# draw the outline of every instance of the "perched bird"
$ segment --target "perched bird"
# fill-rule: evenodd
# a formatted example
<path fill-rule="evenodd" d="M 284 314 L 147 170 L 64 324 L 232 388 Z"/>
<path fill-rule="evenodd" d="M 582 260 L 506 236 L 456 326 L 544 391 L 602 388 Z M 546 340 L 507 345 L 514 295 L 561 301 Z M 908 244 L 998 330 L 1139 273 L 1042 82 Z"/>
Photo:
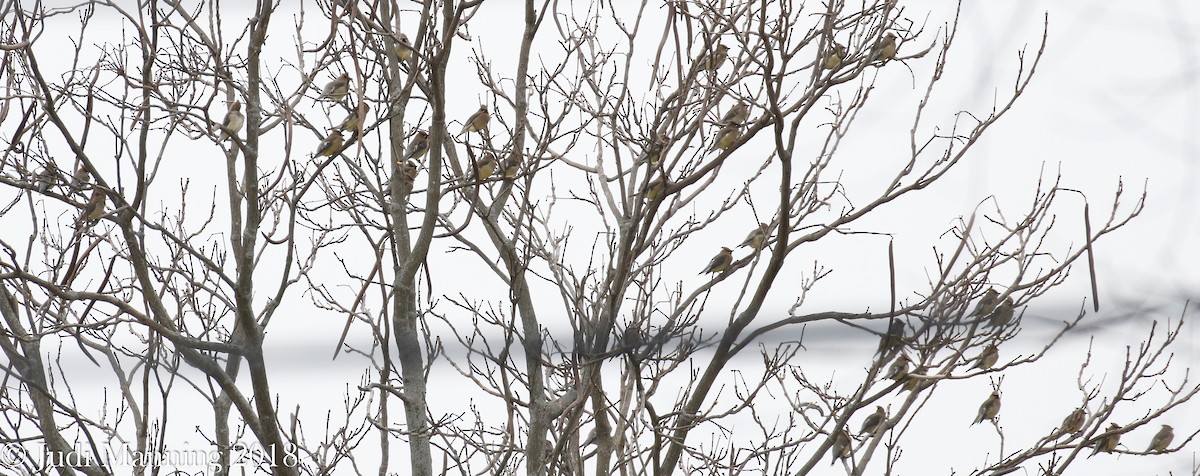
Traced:
<path fill-rule="evenodd" d="M 422 130 L 418 130 L 415 135 L 414 139 L 410 143 L 405 153 L 406 160 L 411 159 L 418 159 L 423 156 L 428 152 L 429 148 L 428 132 Z"/>
<path fill-rule="evenodd" d="M 984 294 L 970 315 L 971 316 L 985 316 L 991 313 L 999 302 L 999 293 L 990 287 Z"/>
<path fill-rule="evenodd" d="M 896 38 L 893 33 L 889 32 L 873 47 L 872 52 L 873 56 L 871 61 L 887 61 L 896 57 L 897 49 Z"/>
<path fill-rule="evenodd" d="M 399 173 L 400 171 L 400 193 L 406 195 L 412 192 L 416 180 L 419 172 L 419 166 L 414 160 L 409 160 L 400 164 Z"/>
<path fill-rule="evenodd" d="M 999 355 L 997 346 L 994 344 L 988 344 L 977 358 L 972 368 L 977 368 L 985 370 L 991 369 L 997 362 Z"/>
<path fill-rule="evenodd" d="M 358 107 L 354 108 L 340 124 L 336 128 L 344 132 L 356 132 L 359 127 L 363 123 L 362 118 L 369 109 L 369 107 L 364 103 Z"/>
<path fill-rule="evenodd" d="M 926 388 L 932 384 L 933 380 L 932 379 L 922 378 L 927 376 L 925 367 L 919 367 L 905 376 L 904 390 L 909 391 L 914 391 Z"/>
<path fill-rule="evenodd" d="M 106 197 L 105 191 L 98 187 L 93 187 L 91 195 L 83 210 L 83 216 L 86 221 L 93 221 L 97 220 L 104 215 L 104 201 Z"/>
<path fill-rule="evenodd" d="M 998 391 L 993 391 L 989 397 L 980 405 L 977 417 L 971 425 L 977 424 L 985 420 L 994 420 L 997 416 L 1001 406 L 1000 397 Z"/>
<path fill-rule="evenodd" d="M 901 353 L 891 365 L 887 372 L 886 377 L 896 381 L 903 379 L 908 376 L 910 361 L 906 354 Z"/>
<path fill-rule="evenodd" d="M 721 251 L 715 256 L 700 274 L 721 273 L 728 269 L 728 268 L 733 261 L 732 250 L 726 247 L 722 247 Z"/>
<path fill-rule="evenodd" d="M 723 126 L 732 124 L 740 126 L 745 123 L 749 116 L 749 107 L 743 102 L 739 102 L 725 114 L 718 123 Z"/>
<path fill-rule="evenodd" d="M 876 411 L 865 419 L 860 430 L 860 434 L 874 434 L 879 429 L 886 419 L 887 417 L 886 413 L 882 406 L 877 406 Z"/>
<path fill-rule="evenodd" d="M 741 247 L 750 246 L 756 250 L 761 249 L 769 236 L 769 228 L 767 224 L 760 224 L 758 228 L 749 233 L 744 241 L 738 246 Z"/>
<path fill-rule="evenodd" d="M 343 144 L 343 139 L 338 128 L 330 131 L 329 135 L 320 143 L 315 153 L 316 156 L 332 156 L 339 152 Z"/>
<path fill-rule="evenodd" d="M 1086 419 L 1086 413 L 1084 408 L 1078 408 L 1065 417 L 1057 431 L 1053 436 L 1054 439 L 1064 435 L 1078 433 L 1082 428 Z"/>
<path fill-rule="evenodd" d="M 661 160 L 666 144 L 666 139 L 660 135 L 655 134 L 655 137 L 646 140 L 646 144 L 644 148 L 642 156 L 636 160 L 636 164 L 644 164 L 657 165 Z"/>
<path fill-rule="evenodd" d="M 1011 297 L 1006 297 L 1001 303 L 996 306 L 989 317 L 989 325 L 993 327 L 1002 327 L 1008 324 L 1012 319 L 1014 315 L 1014 303 Z"/>
<path fill-rule="evenodd" d="M 846 57 L 847 52 L 844 46 L 835 42 L 833 49 L 827 52 L 824 60 L 822 64 L 822 69 L 836 69 L 841 66 Z"/>
<path fill-rule="evenodd" d="M 460 133 L 460 134 L 464 134 L 472 132 L 480 132 L 484 130 L 490 120 L 490 115 L 486 105 L 481 105 L 479 109 L 466 120 Z"/>
<path fill-rule="evenodd" d="M 734 143 L 740 136 L 741 132 L 738 124 L 730 123 L 723 126 L 718 132 L 715 140 L 710 150 L 726 149 Z"/>
<path fill-rule="evenodd" d="M 495 155 L 489 152 L 484 154 L 478 161 L 477 166 L 473 171 L 472 176 L 472 182 L 478 183 L 485 181 L 490 178 L 497 168 L 498 164 Z"/>
<path fill-rule="evenodd" d="M 502 163 L 503 177 L 510 179 L 516 177 L 520 172 L 522 161 L 522 156 L 518 151 L 514 150 Z"/>
<path fill-rule="evenodd" d="M 60 172 L 53 160 L 47 162 L 45 167 L 35 175 L 33 183 L 36 191 L 40 193 L 44 193 L 52 187 L 58 184 L 60 180 Z"/>
<path fill-rule="evenodd" d="M 848 433 L 843 428 L 835 435 L 831 448 L 831 452 L 832 456 L 831 461 L 832 466 L 839 458 L 844 459 L 849 457 L 852 453 L 852 443 Z"/>
<path fill-rule="evenodd" d="M 713 51 L 702 54 L 697 60 L 699 70 L 704 71 L 715 71 L 723 64 L 727 57 L 729 48 L 727 46 L 717 43 Z"/>
<path fill-rule="evenodd" d="M 1169 425 L 1164 424 L 1158 432 L 1152 439 L 1146 453 L 1160 453 L 1165 452 L 1172 441 L 1174 437 L 1173 428 Z"/>
<path fill-rule="evenodd" d="M 901 320 L 897 318 L 893 318 L 890 322 L 888 330 L 881 338 L 878 350 L 878 354 L 886 358 L 893 352 L 901 348 L 904 340 L 905 323 Z"/>
<path fill-rule="evenodd" d="M 661 177 L 650 182 L 639 192 L 645 201 L 652 201 L 656 200 L 662 196 L 666 189 L 667 183 L 664 177 Z"/>
<path fill-rule="evenodd" d="M 326 84 L 317 100 L 331 99 L 336 102 L 340 102 L 349 92 L 350 79 L 348 73 L 342 73 L 340 76 Z"/>
<path fill-rule="evenodd" d="M 1115 423 L 1110 423 L 1110 425 L 1106 428 L 1105 433 L 1111 433 L 1095 442 L 1095 449 L 1089 456 L 1094 455 L 1099 452 L 1111 453 L 1115 450 L 1119 443 L 1121 433 L 1117 431 L 1122 427 Z"/>
<path fill-rule="evenodd" d="M 400 34 L 395 49 L 395 54 L 398 60 L 402 62 L 407 61 L 413 56 L 413 49 L 409 38 L 404 34 Z"/>
<path fill-rule="evenodd" d="M 229 109 L 224 117 L 221 128 L 222 130 L 219 139 L 222 141 L 227 140 L 229 137 L 237 134 L 243 126 L 244 122 L 244 116 L 240 110 L 241 106 L 240 101 L 236 100 L 229 105 Z"/>
<path fill-rule="evenodd" d="M 83 187 L 83 186 L 90 182 L 90 173 L 82 162 L 80 162 L 72 175 L 70 186 L 73 191 L 80 191 Z"/>

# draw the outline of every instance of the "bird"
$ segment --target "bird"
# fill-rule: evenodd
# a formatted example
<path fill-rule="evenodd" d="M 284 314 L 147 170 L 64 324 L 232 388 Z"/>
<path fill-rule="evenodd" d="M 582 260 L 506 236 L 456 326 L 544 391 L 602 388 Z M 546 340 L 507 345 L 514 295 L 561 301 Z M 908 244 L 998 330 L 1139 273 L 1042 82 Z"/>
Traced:
<path fill-rule="evenodd" d="M 326 84 L 317 100 L 330 99 L 336 102 L 340 102 L 349 92 L 349 87 L 350 79 L 348 73 L 342 73 L 340 76 Z"/>
<path fill-rule="evenodd" d="M 657 134 L 652 138 L 648 138 L 641 157 L 636 160 L 636 164 L 644 164 L 657 165 L 661 160 L 666 144 L 666 139 L 662 136 Z"/>
<path fill-rule="evenodd" d="M 244 123 L 244 116 L 240 110 L 241 106 L 240 101 L 236 100 L 230 104 L 229 109 L 223 119 L 219 140 L 223 141 L 236 134 L 240 131 Z"/>
<path fill-rule="evenodd" d="M 1012 319 L 1014 315 L 1014 303 L 1011 297 L 1006 297 L 1001 303 L 997 305 L 990 315 L 988 324 L 992 327 L 1002 327 L 1008 324 Z"/>
<path fill-rule="evenodd" d="M 994 420 L 997 416 L 1001 406 L 1000 397 L 998 391 L 993 391 L 989 397 L 980 405 L 977 417 L 972 424 L 972 426 L 981 422 L 984 420 Z"/>
<path fill-rule="evenodd" d="M 731 123 L 723 126 L 718 132 L 715 140 L 710 150 L 726 149 L 740 138 L 741 132 L 738 124 Z"/>
<path fill-rule="evenodd" d="M 494 173 L 498 165 L 495 155 L 489 152 L 484 154 L 477 164 L 477 167 L 473 170 L 472 177 L 472 181 L 477 183 L 485 181 Z"/>
<path fill-rule="evenodd" d="M 838 458 L 846 459 L 851 455 L 852 449 L 851 440 L 848 433 L 843 428 L 835 435 L 831 448 L 831 452 L 832 456 L 831 461 L 832 466 Z"/>
<path fill-rule="evenodd" d="M 883 424 L 887 417 L 886 413 L 882 406 L 877 406 L 875 412 L 867 417 L 864 421 L 860 430 L 860 434 L 874 434 Z"/>
<path fill-rule="evenodd" d="M 885 61 L 895 58 L 897 51 L 896 36 L 892 33 L 888 31 L 874 47 L 872 52 L 873 56 L 872 61 Z"/>
<path fill-rule="evenodd" d="M 428 132 L 422 130 L 418 130 L 415 135 L 414 139 L 410 143 L 405 152 L 405 159 L 418 159 L 426 154 L 429 149 Z"/>
<path fill-rule="evenodd" d="M 1077 408 L 1064 418 L 1059 428 L 1052 438 L 1057 438 L 1064 435 L 1078 433 L 1082 428 L 1086 419 L 1086 413 L 1084 408 Z"/>
<path fill-rule="evenodd" d="M 739 246 L 740 247 L 750 246 L 754 249 L 761 249 L 769 236 L 768 232 L 769 228 L 767 224 L 761 224 L 755 229 L 749 233 L 745 239 Z"/>
<path fill-rule="evenodd" d="M 315 153 L 316 156 L 333 156 L 340 150 L 343 144 L 343 139 L 338 128 L 330 131 L 329 135 L 321 141 Z"/>
<path fill-rule="evenodd" d="M 906 354 L 901 353 L 891 365 L 887 372 L 886 377 L 896 381 L 903 379 L 908 375 L 910 361 Z"/>
<path fill-rule="evenodd" d="M 714 257 L 700 274 L 721 273 L 728 269 L 733 260 L 732 254 L 732 250 L 726 247 L 722 247 L 720 252 Z"/>
<path fill-rule="evenodd" d="M 412 191 L 419 172 L 419 166 L 414 160 L 408 160 L 400 164 L 400 194 L 407 195 Z"/>
<path fill-rule="evenodd" d="M 1169 425 L 1164 424 L 1152 439 L 1146 453 L 1164 453 L 1174 438 L 1173 428 Z"/>
<path fill-rule="evenodd" d="M 402 62 L 407 61 L 413 56 L 413 49 L 409 39 L 406 34 L 400 34 L 395 49 L 395 54 L 398 60 Z"/>
<path fill-rule="evenodd" d="M 991 369 L 997 362 L 999 355 L 997 346 L 994 344 L 988 344 L 977 358 L 972 368 L 977 368 L 985 370 Z"/>
<path fill-rule="evenodd" d="M 85 185 L 90 182 L 90 174 L 85 165 L 81 162 L 80 162 L 74 172 L 70 184 L 70 188 L 74 191 L 80 191 L 83 187 Z"/>
<path fill-rule="evenodd" d="M 53 161 L 48 161 L 43 169 L 34 176 L 34 188 L 38 193 L 43 193 L 59 183 L 60 177 L 60 172 L 56 165 Z"/>
<path fill-rule="evenodd" d="M 503 177 L 510 179 L 516 177 L 520 172 L 522 161 L 522 156 L 518 151 L 514 150 L 503 162 L 502 165 Z"/>
<path fill-rule="evenodd" d="M 741 125 L 745 123 L 749 116 L 749 107 L 743 102 L 739 101 L 736 105 L 724 114 L 719 122 L 720 125 L 728 125 L 730 124 Z"/>
<path fill-rule="evenodd" d="M 664 177 L 657 178 L 649 183 L 638 193 L 642 195 L 644 200 L 653 201 L 661 197 L 665 191 L 667 183 Z"/>
<path fill-rule="evenodd" d="M 1110 434 L 1096 441 L 1094 450 L 1089 456 L 1094 455 L 1099 452 L 1111 453 L 1115 450 L 1119 443 L 1121 433 L 1117 431 L 1122 427 L 1115 423 L 1110 423 L 1105 432 Z"/>
<path fill-rule="evenodd" d="M 83 210 L 83 216 L 86 221 L 95 221 L 104 215 L 104 207 L 105 193 L 100 187 L 93 187 L 91 195 Z"/>
<path fill-rule="evenodd" d="M 728 55 L 728 47 L 718 43 L 713 51 L 704 53 L 697 60 L 698 67 L 702 71 L 716 71 L 724 62 Z"/>
<path fill-rule="evenodd" d="M 460 133 L 460 134 L 464 134 L 472 132 L 480 132 L 484 130 L 490 120 L 490 115 L 486 105 L 481 105 L 479 109 L 466 120 Z"/>
<path fill-rule="evenodd" d="M 824 60 L 822 64 L 822 69 L 835 69 L 841 66 L 846 57 L 846 50 L 844 46 L 835 42 L 832 50 L 827 52 Z"/>
<path fill-rule="evenodd" d="M 897 318 L 893 318 L 890 322 L 888 330 L 881 338 L 880 344 L 877 353 L 885 358 L 903 345 L 905 325 L 903 321 Z"/>
<path fill-rule="evenodd" d="M 910 391 L 914 391 L 925 388 L 932 384 L 933 380 L 922 377 L 927 377 L 925 367 L 919 367 L 905 376 L 904 390 Z"/>
<path fill-rule="evenodd" d="M 985 316 L 990 314 L 995 308 L 999 301 L 999 294 L 995 289 L 989 288 L 984 294 L 971 313 L 970 316 Z"/>
<path fill-rule="evenodd" d="M 362 123 L 362 117 L 370 108 L 364 103 L 352 110 L 347 116 L 336 128 L 341 131 L 346 132 L 356 132 L 359 127 Z M 359 114 L 361 110 L 363 114 Z"/>

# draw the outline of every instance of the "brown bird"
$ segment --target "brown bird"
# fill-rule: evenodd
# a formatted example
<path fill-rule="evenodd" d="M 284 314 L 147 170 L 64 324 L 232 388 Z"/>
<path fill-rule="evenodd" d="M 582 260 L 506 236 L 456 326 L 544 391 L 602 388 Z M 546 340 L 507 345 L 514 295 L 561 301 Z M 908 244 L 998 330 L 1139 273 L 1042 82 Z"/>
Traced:
<path fill-rule="evenodd" d="M 490 115 L 486 105 L 481 105 L 479 109 L 468 118 L 465 122 L 460 135 L 472 132 L 481 132 L 485 129 L 490 120 Z"/>
<path fill-rule="evenodd" d="M 413 139 L 406 150 L 405 156 L 406 160 L 411 159 L 418 159 L 423 156 L 428 152 L 429 148 L 428 132 L 422 130 L 418 130 Z"/>
<path fill-rule="evenodd" d="M 484 154 L 479 160 L 477 166 L 472 174 L 472 181 L 476 183 L 485 181 L 490 178 L 497 168 L 498 164 L 495 155 L 490 152 Z"/>
<path fill-rule="evenodd" d="M 1056 438 L 1065 435 L 1078 433 L 1082 428 L 1086 419 L 1086 413 L 1084 408 L 1077 408 L 1064 418 L 1059 428 L 1052 438 Z"/>
<path fill-rule="evenodd" d="M 349 89 L 350 79 L 348 73 L 342 73 L 340 76 L 326 84 L 317 100 L 329 99 L 337 102 L 341 101 L 348 93 Z"/>
<path fill-rule="evenodd" d="M 882 406 L 877 406 L 876 411 L 865 419 L 860 430 L 860 434 L 874 434 L 879 429 L 886 419 L 887 417 L 886 413 Z"/>
<path fill-rule="evenodd" d="M 697 62 L 699 70 L 704 71 L 715 71 L 723 64 L 727 57 L 729 48 L 722 44 L 718 43 L 713 51 L 703 54 L 697 58 Z"/>
<path fill-rule="evenodd" d="M 86 221 L 93 221 L 97 220 L 104 215 L 104 202 L 106 195 L 104 191 L 99 187 L 93 187 L 91 195 L 83 210 L 83 216 Z"/>
<path fill-rule="evenodd" d="M 732 124 L 740 126 L 745 123 L 749 116 L 749 107 L 743 102 L 738 102 L 735 106 L 724 114 L 718 124 L 724 126 Z"/>
<path fill-rule="evenodd" d="M 700 274 L 721 273 L 728 269 L 733 260 L 732 254 L 732 250 L 726 247 L 722 247 L 720 252 L 715 256 Z"/>
<path fill-rule="evenodd" d="M 929 387 L 933 383 L 934 379 L 922 378 L 927 376 L 925 367 L 919 367 L 905 376 L 904 390 L 909 391 L 915 391 Z"/>
<path fill-rule="evenodd" d="M 1001 406 L 1000 397 L 998 391 L 993 391 L 989 397 L 980 405 L 977 417 L 972 424 L 972 426 L 981 422 L 984 420 L 990 420 L 994 421 L 997 416 Z"/>
<path fill-rule="evenodd" d="M 315 154 L 317 156 L 332 156 L 339 152 L 343 144 L 343 139 L 339 130 L 335 129 L 330 131 L 329 135 L 325 139 L 321 141 Z"/>
<path fill-rule="evenodd" d="M 1121 434 L 1119 431 L 1121 427 L 1115 423 L 1110 423 L 1105 432 L 1110 434 L 1096 441 L 1094 450 L 1089 456 L 1094 455 L 1099 452 L 1112 453 L 1117 447 L 1119 443 Z"/>
<path fill-rule="evenodd" d="M 997 346 L 994 344 L 988 344 L 977 358 L 972 368 L 977 368 L 985 370 L 991 369 L 997 362 L 999 355 Z"/>
<path fill-rule="evenodd" d="M 83 187 L 85 185 L 90 182 L 90 173 L 82 162 L 80 162 L 74 172 L 70 184 L 70 188 L 75 192 L 80 191 Z"/>
<path fill-rule="evenodd" d="M 1001 303 L 996 306 L 989 317 L 989 325 L 992 327 L 1002 327 L 1008 324 L 1014 316 L 1014 303 L 1011 296 L 1005 298 Z"/>
<path fill-rule="evenodd" d="M 413 56 L 413 49 L 409 39 L 405 34 L 400 34 L 395 49 L 395 54 L 398 60 L 402 62 L 407 61 Z"/>
<path fill-rule="evenodd" d="M 219 140 L 223 141 L 228 139 L 229 137 L 237 134 L 244 125 L 244 115 L 240 112 L 241 105 L 240 101 L 236 100 L 230 104 L 229 109 L 223 120 Z"/>
<path fill-rule="evenodd" d="M 999 293 L 993 289 L 989 288 L 984 294 L 970 315 L 971 316 L 985 316 L 991 313 L 999 302 Z"/>
<path fill-rule="evenodd" d="M 849 435 L 843 428 L 835 435 L 831 448 L 831 452 L 832 456 L 831 461 L 832 466 L 838 458 L 845 459 L 852 455 L 852 443 Z"/>
<path fill-rule="evenodd" d="M 363 123 L 362 119 L 363 115 L 370 109 L 367 104 L 363 103 L 351 111 L 347 116 L 337 127 L 340 131 L 347 132 L 357 132 L 359 126 Z"/>
<path fill-rule="evenodd" d="M 824 60 L 822 64 L 822 69 L 836 69 L 841 66 L 846 57 L 847 52 L 844 46 L 835 42 L 833 49 L 827 52 Z"/>
<path fill-rule="evenodd" d="M 61 179 L 60 172 L 54 161 L 48 161 L 43 169 L 35 175 L 33 182 L 34 190 L 40 193 L 44 193 L 52 187 L 57 185 Z"/>
<path fill-rule="evenodd" d="M 901 353 L 890 366 L 887 372 L 886 377 L 896 381 L 901 380 L 908 376 L 910 361 L 906 354 Z"/>
<path fill-rule="evenodd" d="M 738 246 L 741 247 L 749 246 L 756 250 L 761 249 L 769 237 L 769 228 L 767 224 L 760 224 L 758 228 L 749 233 L 744 241 Z"/>
<path fill-rule="evenodd" d="M 644 164 L 657 165 L 661 160 L 666 144 L 666 138 L 656 134 L 654 138 L 645 140 L 646 144 L 644 148 L 642 156 L 636 160 L 635 164 Z"/>
<path fill-rule="evenodd" d="M 1164 453 L 1174 438 L 1173 428 L 1169 425 L 1164 424 L 1158 432 L 1152 439 L 1146 453 Z"/>
<path fill-rule="evenodd" d="M 873 47 L 873 61 L 887 61 L 895 58 L 897 51 L 896 37 L 893 33 L 889 32 Z"/>
<path fill-rule="evenodd" d="M 412 191 L 419 172 L 419 166 L 414 160 L 409 160 L 400 164 L 399 173 L 400 171 L 400 190 L 402 194 L 407 195 Z"/>
<path fill-rule="evenodd" d="M 893 352 L 899 349 L 903 346 L 904 339 L 905 323 L 901 320 L 897 318 L 893 318 L 890 322 L 887 332 L 882 336 L 877 353 L 882 357 L 887 358 Z"/>
<path fill-rule="evenodd" d="M 503 177 L 510 179 L 516 177 L 520 172 L 523 160 L 521 155 L 518 151 L 514 150 L 504 161 L 502 165 L 503 173 Z"/>
<path fill-rule="evenodd" d="M 741 133 L 739 125 L 731 123 L 722 127 L 718 132 L 716 136 L 716 139 L 709 150 L 726 149 L 739 139 Z"/>
<path fill-rule="evenodd" d="M 645 201 L 654 201 L 660 198 L 666 190 L 667 183 L 664 177 L 660 177 L 648 183 L 639 193 Z"/>

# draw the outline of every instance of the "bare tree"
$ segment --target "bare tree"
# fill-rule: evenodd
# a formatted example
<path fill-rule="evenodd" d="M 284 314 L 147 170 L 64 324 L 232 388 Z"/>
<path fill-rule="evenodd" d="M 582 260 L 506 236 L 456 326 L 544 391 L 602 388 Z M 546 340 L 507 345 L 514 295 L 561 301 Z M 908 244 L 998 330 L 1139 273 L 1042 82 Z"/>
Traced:
<path fill-rule="evenodd" d="M 1044 176 L 1022 209 L 991 199 L 944 210 L 955 222 L 932 247 L 927 284 L 917 289 L 897 281 L 890 233 L 871 225 L 881 215 L 944 212 L 906 209 L 903 200 L 946 178 L 1031 85 L 1048 40 L 1015 55 L 1015 78 L 990 109 L 940 117 L 928 107 L 942 93 L 959 24 L 924 25 L 895 1 L 622 3 L 334 1 L 299 6 L 261 2 L 244 11 L 218 2 L 164 0 L 141 5 L 94 1 L 67 7 L 2 4 L 4 93 L 0 182 L 14 196 L 2 213 L 30 234 L 5 234 L 0 269 L 6 379 L 0 435 L 8 445 L 6 465 L 29 474 L 124 474 L 123 454 L 137 475 L 190 464 L 135 457 L 168 454 L 199 434 L 212 473 L 337 474 L 811 474 L 837 463 L 846 474 L 891 474 L 913 437 L 913 423 L 948 380 L 989 381 L 975 422 L 993 427 L 1001 444 L 969 474 L 1006 474 L 1022 468 L 1057 475 L 1095 452 L 1154 453 L 1180 451 L 1196 436 L 1196 428 L 1162 429 L 1148 446 L 1120 439 L 1191 399 L 1200 389 L 1170 356 L 1184 320 L 1157 323 L 1126 353 L 1117 383 L 1098 381 L 1091 359 L 1078 372 L 1079 407 L 1037 441 L 1005 438 L 1003 377 L 1031 370 L 1088 315 L 1085 308 L 1048 337 L 1024 332 L 1024 310 L 1086 261 L 1094 284 L 1093 244 L 1141 213 L 1146 192 L 1129 197 L 1121 186 L 1094 215 L 1085 194 Z M 312 412 L 303 395 L 281 395 L 269 348 L 301 313 L 336 316 L 346 327 L 328 348 L 363 369 L 341 404 Z M 805 300 L 834 271 L 801 255 L 838 237 L 888 246 L 889 288 L 853 290 L 885 297 L 886 308 L 813 309 Z M 876 354 L 847 357 L 836 379 L 806 372 L 804 330 L 816 323 L 877 334 Z M 878 158 L 854 157 L 851 143 L 873 140 L 859 120 L 882 108 L 905 112 L 909 147 Z M 464 386 L 443 384 L 452 371 L 474 391 L 473 407 L 448 410 L 438 403 Z M 912 98 L 880 96 L 886 77 L 913 83 Z M 501 10 L 519 8 L 520 24 L 496 25 Z M 48 35 L 70 30 L 71 54 Z M 948 435 L 969 428 L 965 421 L 938 423 Z M 206 165 L 221 163 L 226 172 L 205 183 Z M 483 103 L 473 112 L 457 107 L 472 93 Z M 1041 350 L 1013 357 L 1014 339 Z M 87 372 L 71 368 L 70 358 L 87 358 Z M 516 37 L 515 49 L 488 47 Z"/>

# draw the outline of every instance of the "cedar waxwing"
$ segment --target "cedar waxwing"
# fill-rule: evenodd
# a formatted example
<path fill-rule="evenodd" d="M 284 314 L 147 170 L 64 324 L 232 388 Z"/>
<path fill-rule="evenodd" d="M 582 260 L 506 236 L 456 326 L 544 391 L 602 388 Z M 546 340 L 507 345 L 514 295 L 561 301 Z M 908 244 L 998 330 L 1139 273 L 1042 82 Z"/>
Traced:
<path fill-rule="evenodd" d="M 1156 435 L 1152 439 L 1146 453 L 1164 453 L 1174 438 L 1173 428 L 1169 425 L 1164 424 Z"/>
<path fill-rule="evenodd" d="M 635 164 L 644 164 L 657 165 L 661 160 L 666 144 L 665 138 L 656 134 L 655 137 L 647 139 L 642 156 L 637 159 Z"/>
<path fill-rule="evenodd" d="M 989 288 L 971 313 L 970 316 L 987 316 L 994 310 L 999 301 L 999 293 L 993 289 Z"/>
<path fill-rule="evenodd" d="M 74 191 L 78 191 L 82 189 L 84 185 L 90 182 L 90 174 L 83 163 L 81 162 L 73 174 L 70 186 Z"/>
<path fill-rule="evenodd" d="M 520 153 L 514 150 L 504 161 L 502 165 L 503 175 L 506 178 L 510 179 L 516 177 L 520 172 L 522 161 L 522 157 Z"/>
<path fill-rule="evenodd" d="M 985 370 L 991 369 L 997 362 L 999 355 L 997 346 L 994 344 L 988 344 L 977 358 L 972 368 L 977 368 Z"/>
<path fill-rule="evenodd" d="M 484 131 L 490 119 L 490 115 L 486 105 L 481 105 L 479 109 L 466 120 L 460 133 L 461 134 L 465 134 L 471 132 L 479 132 Z"/>
<path fill-rule="evenodd" d="M 749 116 L 749 108 L 744 102 L 738 102 L 735 106 L 724 114 L 718 124 L 724 126 L 732 124 L 740 126 L 745 123 Z"/>
<path fill-rule="evenodd" d="M 847 52 L 844 46 L 835 42 L 832 50 L 827 52 L 824 60 L 822 64 L 822 69 L 835 69 L 841 66 L 846 57 Z"/>
<path fill-rule="evenodd" d="M 662 177 L 654 180 L 649 183 L 639 192 L 643 197 L 644 200 L 649 201 L 657 200 L 665 191 L 667 185 L 666 180 Z"/>
<path fill-rule="evenodd" d="M 728 269 L 728 268 L 733 261 L 732 250 L 726 247 L 722 247 L 721 251 L 715 256 L 700 274 L 721 273 Z"/>
<path fill-rule="evenodd" d="M 356 132 L 359 127 L 363 123 L 362 118 L 369 109 L 369 107 L 364 103 L 359 106 L 364 114 L 360 114 L 360 110 L 358 107 L 354 108 L 340 124 L 336 128 L 341 131 L 346 132 Z"/>
<path fill-rule="evenodd" d="M 418 159 L 423 156 L 428 152 L 429 148 L 428 132 L 422 130 L 418 130 L 414 138 L 406 150 L 405 157 L 406 159 Z"/>
<path fill-rule="evenodd" d="M 883 424 L 887 417 L 885 410 L 881 406 L 877 406 L 876 411 L 865 419 L 860 430 L 860 434 L 869 434 L 873 435 L 881 426 Z"/>
<path fill-rule="evenodd" d="M 402 194 L 407 195 L 413 190 L 414 184 L 418 176 L 419 170 L 418 164 L 412 159 L 400 164 L 400 189 Z"/>
<path fill-rule="evenodd" d="M 400 34 L 395 49 L 395 53 L 398 60 L 402 62 L 409 60 L 413 56 L 413 51 L 411 43 L 408 37 L 404 34 Z"/>
<path fill-rule="evenodd" d="M 844 459 L 849 457 L 851 455 L 852 447 L 851 440 L 848 433 L 843 429 L 841 429 L 834 438 L 831 448 L 831 466 L 835 463 L 838 458 Z"/>
<path fill-rule="evenodd" d="M 1078 433 L 1081 430 L 1086 419 L 1086 411 L 1082 408 L 1078 408 L 1065 417 L 1056 433 L 1054 434 L 1053 438 L 1056 438 L 1065 435 Z"/>
<path fill-rule="evenodd" d="M 718 132 L 715 140 L 710 150 L 726 149 L 734 143 L 740 136 L 741 132 L 738 124 L 730 123 L 722 127 Z"/>
<path fill-rule="evenodd" d="M 497 168 L 498 164 L 494 154 L 489 152 L 484 154 L 478 161 L 477 167 L 471 175 L 473 183 L 478 183 L 488 180 Z"/>
<path fill-rule="evenodd" d="M 894 58 L 895 58 L 897 51 L 896 37 L 893 33 L 889 32 L 873 47 L 872 52 L 873 56 L 871 61 L 876 61 L 881 60 L 885 62 Z"/>
<path fill-rule="evenodd" d="M 91 196 L 89 200 L 86 204 L 83 211 L 83 216 L 86 221 L 93 221 L 97 220 L 104 215 L 104 207 L 105 193 L 100 187 L 93 187 Z"/>
<path fill-rule="evenodd" d="M 908 374 L 910 361 L 906 354 L 900 352 L 900 354 L 891 365 L 888 370 L 886 376 L 888 378 L 898 381 L 905 378 Z"/>
<path fill-rule="evenodd" d="M 877 353 L 883 357 L 888 357 L 894 351 L 901 348 L 903 344 L 905 327 L 905 323 L 901 320 L 897 318 L 893 318 L 890 322 L 889 329 L 881 338 L 880 344 Z"/>
<path fill-rule="evenodd" d="M 697 62 L 699 70 L 704 71 L 716 71 L 724 62 L 728 54 L 728 47 L 719 43 L 715 45 L 715 50 L 710 53 L 705 53 L 697 58 Z"/>
<path fill-rule="evenodd" d="M 1120 425 L 1115 423 L 1111 423 L 1105 431 L 1105 433 L 1113 433 L 1100 439 L 1095 442 L 1095 449 L 1089 456 L 1094 455 L 1099 452 L 1111 453 L 1115 450 L 1119 443 L 1121 434 L 1115 431 L 1120 430 Z"/>
<path fill-rule="evenodd" d="M 1014 304 L 1011 297 L 1006 297 L 1001 303 L 996 306 L 989 317 L 989 325 L 993 327 L 1002 327 L 1008 324 L 1012 319 L 1014 315 Z"/>
<path fill-rule="evenodd" d="M 904 390 L 909 391 L 914 391 L 926 388 L 933 383 L 933 379 L 921 378 L 927 376 L 925 367 L 918 367 L 918 368 L 907 374 L 904 386 Z"/>
<path fill-rule="evenodd" d="M 350 79 L 348 73 L 342 73 L 340 76 L 326 84 L 317 100 L 330 99 L 336 102 L 340 102 L 349 92 L 349 87 Z"/>
<path fill-rule="evenodd" d="M 740 247 L 750 246 L 756 250 L 761 249 L 769 236 L 768 225 L 764 224 L 760 224 L 760 226 L 748 234 L 746 238 L 739 246 Z"/>
<path fill-rule="evenodd" d="M 57 185 L 60 180 L 60 173 L 56 165 L 53 161 L 48 161 L 45 167 L 35 175 L 33 183 L 36 191 L 40 193 L 44 193 L 52 187 Z"/>
<path fill-rule="evenodd" d="M 1000 397 L 998 391 L 993 391 L 989 397 L 980 405 L 977 417 L 972 424 L 972 426 L 981 422 L 984 420 L 993 420 L 997 417 L 1001 404 Z"/>
<path fill-rule="evenodd" d="M 333 129 L 325 139 L 321 141 L 316 151 L 315 156 L 332 156 L 339 152 L 343 144 L 343 140 L 341 133 L 338 129 Z"/>
<path fill-rule="evenodd" d="M 240 110 L 241 106 L 240 101 L 236 100 L 230 104 L 229 109 L 223 120 L 219 140 L 223 141 L 228 139 L 231 136 L 237 134 L 243 126 L 244 122 L 244 116 Z"/>

